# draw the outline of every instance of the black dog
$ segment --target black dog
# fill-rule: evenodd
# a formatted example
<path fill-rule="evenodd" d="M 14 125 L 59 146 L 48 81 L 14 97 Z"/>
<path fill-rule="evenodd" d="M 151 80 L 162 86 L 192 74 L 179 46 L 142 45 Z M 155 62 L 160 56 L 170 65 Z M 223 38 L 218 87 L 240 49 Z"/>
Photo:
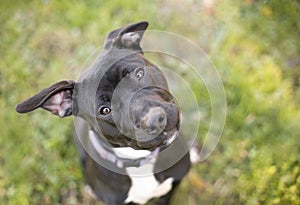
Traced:
<path fill-rule="evenodd" d="M 16 109 L 19 113 L 30 112 L 40 107 L 60 117 L 75 115 L 75 127 L 76 133 L 75 138 L 79 149 L 83 167 L 83 171 L 89 192 L 97 198 L 109 205 L 132 204 L 144 204 L 153 198 L 158 198 L 158 204 L 169 204 L 171 196 L 175 188 L 187 173 L 190 167 L 190 157 L 184 142 L 179 133 L 179 109 L 175 102 L 173 97 L 168 91 L 167 83 L 161 71 L 144 57 L 140 44 L 144 32 L 148 26 L 148 22 L 140 22 L 112 31 L 107 37 L 102 54 L 96 60 L 90 69 L 81 75 L 78 81 L 61 81 L 47 88 L 30 98 L 19 104 Z"/>

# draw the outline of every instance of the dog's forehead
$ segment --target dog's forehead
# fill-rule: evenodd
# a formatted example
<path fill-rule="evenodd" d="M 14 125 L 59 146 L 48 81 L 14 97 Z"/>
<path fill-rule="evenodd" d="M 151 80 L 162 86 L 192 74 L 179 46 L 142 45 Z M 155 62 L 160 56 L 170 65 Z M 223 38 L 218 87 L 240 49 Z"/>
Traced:
<path fill-rule="evenodd" d="M 141 67 L 155 66 L 147 60 L 142 54 L 138 53 L 134 53 L 129 55 L 124 57 L 125 58 L 120 59 L 111 67 L 112 69 L 116 67 L 120 68 L 121 69 L 132 68 L 130 69 Z M 111 69 L 107 70 L 110 71 L 110 70 Z"/>
<path fill-rule="evenodd" d="M 110 102 L 114 96 L 118 102 L 123 102 L 123 104 L 128 101 L 128 99 L 132 97 L 137 93 L 145 88 L 156 87 L 160 88 L 164 90 L 168 90 L 167 82 L 163 74 L 156 66 L 152 65 L 146 65 L 145 63 L 141 63 L 129 62 L 125 61 L 125 63 L 121 62 L 108 70 L 104 76 L 100 81 L 99 86 L 97 89 L 97 96 L 99 96 L 98 103 Z M 140 92 L 145 95 L 148 92 Z M 140 94 L 135 96 L 141 96 Z"/>

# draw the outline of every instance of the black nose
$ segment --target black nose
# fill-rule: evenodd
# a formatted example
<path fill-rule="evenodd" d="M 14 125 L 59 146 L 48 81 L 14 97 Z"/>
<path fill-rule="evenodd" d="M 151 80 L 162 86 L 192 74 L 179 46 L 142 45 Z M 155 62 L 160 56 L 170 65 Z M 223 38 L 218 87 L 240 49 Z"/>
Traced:
<path fill-rule="evenodd" d="M 149 135 L 150 134 L 157 134 L 161 133 L 164 129 L 167 123 L 167 119 L 165 111 L 162 108 L 158 107 L 153 107 L 155 108 L 150 108 L 150 109 L 146 115 L 142 118 L 141 123 L 141 128 L 147 131 Z"/>

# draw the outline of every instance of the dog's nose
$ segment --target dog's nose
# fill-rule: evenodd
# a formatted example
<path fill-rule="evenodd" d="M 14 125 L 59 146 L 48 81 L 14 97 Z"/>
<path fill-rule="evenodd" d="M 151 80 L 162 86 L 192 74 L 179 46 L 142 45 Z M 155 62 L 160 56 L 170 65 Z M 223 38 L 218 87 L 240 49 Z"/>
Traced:
<path fill-rule="evenodd" d="M 167 120 L 166 113 L 162 108 L 158 107 L 153 107 L 155 108 L 151 108 L 146 115 L 142 118 L 141 123 L 141 128 L 145 130 L 150 134 L 157 134 L 161 133 L 164 129 L 167 123 Z"/>

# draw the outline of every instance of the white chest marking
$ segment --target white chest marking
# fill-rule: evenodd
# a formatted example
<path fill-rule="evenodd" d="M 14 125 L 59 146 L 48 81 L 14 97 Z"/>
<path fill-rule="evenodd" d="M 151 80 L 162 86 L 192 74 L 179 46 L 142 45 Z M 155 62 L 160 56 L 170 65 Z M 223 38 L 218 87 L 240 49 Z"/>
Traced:
<path fill-rule="evenodd" d="M 148 163 L 143 165 L 139 167 L 127 167 L 126 170 L 131 180 L 132 184 L 130 188 L 128 193 L 128 197 L 126 198 L 125 203 L 129 203 L 132 202 L 140 204 L 146 204 L 149 200 L 153 198 L 162 196 L 168 193 L 172 188 L 172 183 L 174 179 L 170 177 L 161 183 L 156 180 L 153 171 L 156 160 L 156 156 L 152 156 L 154 157 Z M 113 148 L 117 156 L 121 157 L 134 159 L 144 157 L 152 153 L 147 150 L 135 150 L 131 148 L 128 147 L 124 148 Z"/>

